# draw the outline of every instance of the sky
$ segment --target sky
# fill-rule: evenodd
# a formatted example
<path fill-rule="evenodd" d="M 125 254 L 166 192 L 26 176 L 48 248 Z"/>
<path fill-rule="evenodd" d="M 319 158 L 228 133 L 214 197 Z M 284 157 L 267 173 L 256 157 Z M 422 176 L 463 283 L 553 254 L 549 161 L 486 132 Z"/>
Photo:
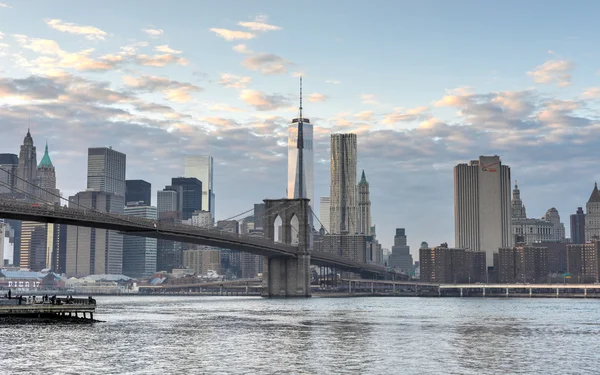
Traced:
<path fill-rule="evenodd" d="M 600 2 L 579 0 L 577 6 L 561 1 L 387 1 L 353 2 L 324 1 L 103 1 L 101 5 L 77 1 L 30 1 L 0 0 L 0 153 L 17 153 L 29 126 L 41 160 L 46 140 L 57 172 L 57 187 L 67 196 L 86 189 L 87 147 L 109 146 L 127 154 L 127 179 L 147 179 L 157 191 L 182 174 L 185 154 L 211 154 L 215 161 L 216 219 L 224 219 L 242 212 L 265 199 L 285 197 L 287 170 L 287 124 L 297 115 L 299 75 L 304 77 L 304 113 L 315 126 L 315 197 L 329 195 L 329 137 L 331 133 L 356 133 L 358 138 L 358 168 L 364 170 L 370 185 L 373 223 L 377 226 L 377 237 L 386 249 L 392 246 L 395 228 L 405 228 L 415 260 L 422 240 L 433 246 L 443 242 L 454 243 L 453 166 L 485 155 L 499 155 L 519 185 L 529 217 L 540 217 L 551 207 L 557 208 L 568 230 L 569 215 L 585 204 L 599 177 L 600 113 L 600 37 L 596 25 Z"/>

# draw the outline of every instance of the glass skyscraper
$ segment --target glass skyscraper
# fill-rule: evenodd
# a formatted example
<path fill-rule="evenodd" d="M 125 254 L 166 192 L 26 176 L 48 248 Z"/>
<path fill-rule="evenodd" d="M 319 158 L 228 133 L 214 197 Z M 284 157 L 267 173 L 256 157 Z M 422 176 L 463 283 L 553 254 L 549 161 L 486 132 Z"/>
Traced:
<path fill-rule="evenodd" d="M 304 175 L 305 197 L 309 199 L 311 207 L 315 208 L 314 199 L 314 164 L 313 141 L 313 126 L 308 118 L 303 118 L 303 128 L 304 144 L 303 155 L 304 167 L 303 165 Z M 299 118 L 294 118 L 288 128 L 288 167 L 287 190 L 287 195 L 289 199 L 295 199 L 295 190 L 298 173 L 298 152 L 297 143 Z"/>
<path fill-rule="evenodd" d="M 187 155 L 184 159 L 184 177 L 195 178 L 202 182 L 202 209 L 211 212 L 213 219 L 215 216 L 215 196 L 213 188 L 213 160 L 212 156 L 204 155 Z"/>

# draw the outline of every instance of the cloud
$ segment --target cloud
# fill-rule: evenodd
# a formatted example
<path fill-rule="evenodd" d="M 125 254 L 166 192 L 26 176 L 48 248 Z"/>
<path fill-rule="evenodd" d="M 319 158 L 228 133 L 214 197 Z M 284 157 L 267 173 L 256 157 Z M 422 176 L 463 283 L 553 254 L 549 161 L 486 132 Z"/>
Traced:
<path fill-rule="evenodd" d="M 287 72 L 287 67 L 292 63 L 288 61 L 277 55 L 268 53 L 259 53 L 246 58 L 242 61 L 242 65 L 248 69 L 256 71 L 260 71 L 261 73 L 266 75 L 277 74 L 283 74 Z"/>
<path fill-rule="evenodd" d="M 564 60 L 550 60 L 537 67 L 532 71 L 526 73 L 532 78 L 534 82 L 544 84 L 551 83 L 555 83 L 560 87 L 564 87 L 571 84 L 571 75 L 570 73 L 574 66 L 572 62 Z"/>
<path fill-rule="evenodd" d="M 362 94 L 361 97 L 362 103 L 365 104 L 378 104 L 378 103 L 375 99 L 375 95 L 371 94 Z"/>
<path fill-rule="evenodd" d="M 0 39 L 3 39 L 5 34 L 0 31 Z"/>
<path fill-rule="evenodd" d="M 211 28 L 208 30 L 215 33 L 219 36 L 223 38 L 228 41 L 239 40 L 248 40 L 254 38 L 256 35 L 252 33 L 243 31 L 237 31 L 225 29 L 217 28 Z"/>
<path fill-rule="evenodd" d="M 327 80 L 324 82 L 331 84 L 337 85 L 341 83 L 341 81 L 337 80 Z"/>
<path fill-rule="evenodd" d="M 158 37 L 163 35 L 164 33 L 165 32 L 161 29 L 155 28 L 150 27 L 150 28 L 143 29 L 141 30 L 152 37 Z"/>
<path fill-rule="evenodd" d="M 375 120 L 373 111 L 364 111 L 354 114 L 354 117 L 360 120 L 365 121 L 373 122 Z"/>
<path fill-rule="evenodd" d="M 161 46 L 156 46 L 154 49 L 154 51 L 163 53 L 168 54 L 180 54 L 183 52 L 181 51 L 171 49 L 168 45 L 159 45 Z"/>
<path fill-rule="evenodd" d="M 24 35 L 16 34 L 12 36 L 22 47 L 41 54 L 42 56 L 26 63 L 34 67 L 34 71 L 44 74 L 56 75 L 60 73 L 59 68 L 66 69 L 74 69 L 78 71 L 105 71 L 113 69 L 121 62 L 114 59 L 110 56 L 95 59 L 90 55 L 94 52 L 94 48 L 72 53 L 62 50 L 56 41 L 45 39 L 31 38 Z"/>
<path fill-rule="evenodd" d="M 102 30 L 92 26 L 82 26 L 71 23 L 64 22 L 59 19 L 45 19 L 47 25 L 56 30 L 73 34 L 86 36 L 85 37 L 90 40 L 105 40 L 107 33 Z"/>
<path fill-rule="evenodd" d="M 0 8 L 11 8 L 11 6 L 5 3 L 0 3 Z"/>
<path fill-rule="evenodd" d="M 149 55 L 145 54 L 141 54 L 134 56 L 134 60 L 137 64 L 145 66 L 154 67 L 163 67 L 170 64 L 188 65 L 187 59 L 179 57 L 173 54 L 165 53 L 166 54 Z"/>
<path fill-rule="evenodd" d="M 593 99 L 600 98 L 600 87 L 592 87 L 587 89 L 583 92 L 582 97 L 582 98 L 587 99 Z"/>
<path fill-rule="evenodd" d="M 161 92 L 165 95 L 165 99 L 176 102 L 189 102 L 192 98 L 190 94 L 203 91 L 202 88 L 192 84 L 175 81 L 167 78 L 154 76 L 142 76 L 138 77 L 126 76 L 123 79 L 126 85 L 134 89 L 139 92 L 149 93 L 156 92 Z"/>
<path fill-rule="evenodd" d="M 246 89 L 241 91 L 240 95 L 240 99 L 246 103 L 252 106 L 259 111 L 268 111 L 277 109 L 285 107 L 290 105 L 289 99 L 281 95 L 268 95 L 264 93 L 259 91 Z"/>
<path fill-rule="evenodd" d="M 264 32 L 269 31 L 274 31 L 281 30 L 282 28 L 278 26 L 272 25 L 266 23 L 266 17 L 261 17 L 263 18 L 258 17 L 255 21 L 247 22 L 238 22 L 238 25 L 249 29 L 255 31 L 260 31 Z"/>
<path fill-rule="evenodd" d="M 308 96 L 308 101 L 313 102 L 325 102 L 328 98 L 326 95 L 318 93 L 314 93 Z"/>
<path fill-rule="evenodd" d="M 399 110 L 392 113 L 386 114 L 381 122 L 384 124 L 392 124 L 402 122 L 410 122 L 414 121 L 421 120 L 427 117 L 425 113 L 427 112 L 428 108 L 424 106 L 404 110 Z"/>
<path fill-rule="evenodd" d="M 226 112 L 244 112 L 246 111 L 240 108 L 234 107 L 224 103 L 218 103 L 210 106 L 209 108 L 211 111 Z"/>
<path fill-rule="evenodd" d="M 251 77 L 244 77 L 231 74 L 227 73 L 222 73 L 220 78 L 219 83 L 227 88 L 245 88 L 247 84 L 251 83 Z"/>
<path fill-rule="evenodd" d="M 243 54 L 251 54 L 254 52 L 248 48 L 245 44 L 238 44 L 231 48 L 234 50 L 234 51 Z"/>

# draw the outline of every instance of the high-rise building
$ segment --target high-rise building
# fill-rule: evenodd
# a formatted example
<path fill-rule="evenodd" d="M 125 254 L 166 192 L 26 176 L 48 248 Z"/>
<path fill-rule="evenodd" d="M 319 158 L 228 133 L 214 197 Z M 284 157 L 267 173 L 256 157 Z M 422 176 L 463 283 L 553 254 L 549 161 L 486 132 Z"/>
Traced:
<path fill-rule="evenodd" d="M 262 230 L 264 229 L 265 209 L 265 205 L 264 203 L 260 203 L 258 204 L 254 204 L 253 218 L 254 222 L 254 229 L 257 230 Z"/>
<path fill-rule="evenodd" d="M 171 272 L 175 268 L 181 268 L 183 265 L 183 244 L 175 241 L 163 239 L 158 239 L 157 244 L 157 271 L 162 271 Z M 180 211 L 159 211 L 158 215 L 158 219 L 160 223 L 176 224 L 181 223 L 181 215 Z"/>
<path fill-rule="evenodd" d="M 585 224 L 585 241 L 587 242 L 594 241 L 600 239 L 600 193 L 598 190 L 597 183 L 595 183 L 594 188 L 590 197 L 586 205 Z"/>
<path fill-rule="evenodd" d="M 183 204 L 183 186 L 167 186 L 161 191 L 157 191 L 157 207 L 158 213 L 176 211 L 181 213 Z"/>
<path fill-rule="evenodd" d="M 202 209 L 211 212 L 213 219 L 215 216 L 215 195 L 213 187 L 213 160 L 212 156 L 204 155 L 187 155 L 184 159 L 184 177 L 195 178 L 202 182 Z"/>
<path fill-rule="evenodd" d="M 37 184 L 39 187 L 39 194 L 40 198 L 47 202 L 61 203 L 60 200 L 60 193 L 56 186 L 56 175 L 55 168 L 50 158 L 48 150 L 48 145 L 46 142 L 45 152 L 37 168 Z"/>
<path fill-rule="evenodd" d="M 330 197 L 330 233 L 335 234 L 347 233 L 354 234 L 357 232 L 357 225 L 356 221 L 357 217 L 356 181 L 357 175 L 357 138 L 356 134 L 331 134 L 331 174 Z"/>
<path fill-rule="evenodd" d="M 547 282 L 548 278 L 548 256 L 546 247 L 538 246 L 532 246 L 523 244 L 519 244 L 511 248 L 500 248 L 498 252 L 497 263 L 494 267 L 497 277 L 497 281 L 501 283 L 540 283 Z"/>
<path fill-rule="evenodd" d="M 202 211 L 202 183 L 199 179 L 192 177 L 187 178 L 185 177 L 179 177 L 177 178 L 172 178 L 171 186 L 180 186 L 182 190 L 181 200 L 182 204 L 182 220 L 186 220 L 190 219 L 195 211 Z"/>
<path fill-rule="evenodd" d="M 300 98 L 299 117 L 292 120 L 288 127 L 288 169 L 287 190 L 288 198 L 292 199 L 297 198 L 306 198 L 310 199 L 310 206 L 314 208 L 314 171 L 313 126 L 308 118 L 303 117 L 302 110 L 302 80 L 300 77 Z M 299 160 L 300 150 L 302 153 L 303 166 L 299 164 Z M 302 137 L 298 138 L 300 126 L 303 128 Z M 303 171 L 303 175 L 299 176 L 301 171 Z M 302 182 L 302 187 L 298 186 Z M 300 190 L 302 193 L 300 197 Z"/>
<path fill-rule="evenodd" d="M 556 208 L 553 207 L 549 209 L 541 219 L 549 222 L 553 224 L 553 241 L 561 242 L 565 240 L 565 229 L 564 225 L 560 220 L 560 216 Z"/>
<path fill-rule="evenodd" d="M 396 233 L 394 237 L 394 246 L 392 246 L 392 252 L 389 257 L 388 262 L 388 266 L 393 268 L 397 268 L 407 273 L 408 273 L 412 270 L 413 262 L 412 256 L 410 253 L 410 249 L 407 243 L 407 237 L 405 233 L 405 228 L 397 228 Z"/>
<path fill-rule="evenodd" d="M 5 245 L 5 224 L 1 219 L 0 222 L 0 266 L 1 268 L 4 264 L 5 256 Z"/>
<path fill-rule="evenodd" d="M 59 224 L 23 221 L 21 227 L 21 238 L 20 267 L 32 270 L 38 272 L 44 269 L 50 269 L 53 265 L 53 257 L 57 250 Z"/>
<path fill-rule="evenodd" d="M 213 227 L 214 223 L 214 220 L 211 213 L 207 211 L 195 211 L 191 218 L 191 225 L 194 226 L 208 228 Z"/>
<path fill-rule="evenodd" d="M 123 235 L 118 232 L 97 228 L 89 228 L 74 226 L 68 226 L 67 230 L 66 261 L 66 275 L 78 277 L 94 274 L 122 274 L 123 250 Z M 83 191 L 69 198 L 69 208 L 76 208 L 84 207 L 105 213 L 117 213 L 122 214 L 124 209 L 124 196 L 120 196 L 110 193 L 99 191 Z"/>
<path fill-rule="evenodd" d="M 511 203 L 512 209 L 511 230 L 513 239 L 515 244 L 522 243 L 529 245 L 540 242 L 544 242 L 555 241 L 555 227 L 553 223 L 546 220 L 531 218 L 527 218 L 525 208 L 521 199 L 520 191 L 516 182 L 513 191 L 513 198 Z"/>
<path fill-rule="evenodd" d="M 486 252 L 486 264 L 493 264 L 493 255 L 499 248 L 512 246 L 511 225 L 510 167 L 501 164 L 499 156 L 480 156 L 478 160 L 474 160 L 467 164 L 458 164 L 454 169 L 455 243 L 457 247 Z"/>
<path fill-rule="evenodd" d="M 194 270 L 197 275 L 206 275 L 210 270 L 219 273 L 221 270 L 221 255 L 218 249 L 206 248 L 204 249 L 196 249 L 183 251 L 183 263 L 186 268 Z"/>
<path fill-rule="evenodd" d="M 15 154 L 2 153 L 4 154 L 0 154 L 0 194 L 5 193 L 10 193 L 14 191 L 15 184 L 17 179 L 16 179 L 18 163 L 18 156 Z"/>
<path fill-rule="evenodd" d="M 371 205 L 369 187 L 369 183 L 367 182 L 364 170 L 363 169 L 361 179 L 358 185 L 358 224 L 357 233 L 363 234 L 370 235 L 371 221 Z"/>
<path fill-rule="evenodd" d="M 130 277 L 137 278 L 145 278 L 149 277 L 156 272 L 157 254 L 157 239 L 137 236 L 124 235 L 123 240 L 123 274 Z M 124 210 L 124 215 L 146 219 L 157 220 L 158 216 L 156 207 L 144 205 L 128 205 Z"/>
<path fill-rule="evenodd" d="M 32 199 L 33 196 L 37 195 L 37 189 L 36 185 L 37 181 L 37 163 L 36 148 L 29 130 L 28 130 L 20 149 L 17 171 L 17 179 L 15 182 L 15 187 L 16 193 L 24 194 L 27 199 Z"/>
<path fill-rule="evenodd" d="M 326 233 L 331 233 L 330 228 L 330 223 L 331 225 L 330 218 L 330 212 L 331 206 L 330 201 L 331 203 L 330 197 L 320 197 L 320 205 L 319 216 L 320 222 L 324 229 Z"/>
<path fill-rule="evenodd" d="M 598 260 L 600 259 L 600 241 L 591 241 L 584 244 L 570 244 L 566 246 L 566 252 L 567 272 L 572 274 L 568 282 L 575 283 L 596 283 L 600 281 L 600 272 Z"/>
<path fill-rule="evenodd" d="M 124 198 L 126 190 L 126 154 L 113 150 L 112 147 L 88 148 L 88 161 L 87 184 L 87 190 L 111 193 Z"/>
<path fill-rule="evenodd" d="M 239 225 L 238 221 L 234 220 L 221 220 L 217 222 L 217 228 L 226 232 L 228 232 L 232 233 L 239 234 Z"/>
<path fill-rule="evenodd" d="M 125 201 L 128 206 L 131 203 L 135 203 L 147 206 L 151 206 L 151 185 L 149 182 L 142 180 L 126 180 L 126 186 Z"/>
<path fill-rule="evenodd" d="M 585 243 L 585 214 L 583 211 L 582 207 L 578 207 L 575 214 L 570 215 L 570 224 L 571 242 L 574 244 L 581 244 Z"/>

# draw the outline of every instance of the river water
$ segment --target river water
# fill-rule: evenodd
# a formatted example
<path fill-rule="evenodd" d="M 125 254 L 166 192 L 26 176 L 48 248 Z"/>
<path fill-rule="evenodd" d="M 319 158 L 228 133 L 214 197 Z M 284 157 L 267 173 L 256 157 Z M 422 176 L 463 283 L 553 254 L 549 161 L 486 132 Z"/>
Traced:
<path fill-rule="evenodd" d="M 0 326 L 0 336 L 3 348 L 0 352 L 0 374 L 9 374 L 343 374 L 510 374 L 525 373 L 548 374 L 571 374 L 600 373 L 600 301 L 564 299 L 402 298 L 316 298 L 297 300 L 273 300 L 239 297 L 181 297 L 129 296 L 125 297 L 97 297 L 99 307 L 95 317 L 106 322 L 92 325 L 50 325 Z"/>

